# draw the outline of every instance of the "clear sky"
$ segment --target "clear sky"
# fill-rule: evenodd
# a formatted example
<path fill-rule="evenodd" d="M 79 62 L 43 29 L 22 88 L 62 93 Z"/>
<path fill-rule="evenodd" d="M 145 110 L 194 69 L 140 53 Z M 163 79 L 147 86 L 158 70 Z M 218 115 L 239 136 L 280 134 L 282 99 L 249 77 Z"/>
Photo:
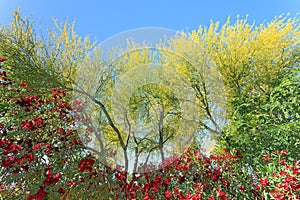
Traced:
<path fill-rule="evenodd" d="M 224 23 L 229 15 L 234 19 L 239 13 L 241 17 L 249 13 L 249 21 L 259 23 L 270 21 L 275 16 L 284 13 L 289 13 L 293 16 L 300 11 L 300 0 L 196 0 L 179 0 L 154 0 L 148 1 L 138 0 L 84 0 L 86 1 L 73 0 L 0 0 L 0 24 L 5 25 L 12 20 L 14 10 L 21 6 L 21 12 L 23 16 L 32 15 L 32 20 L 34 20 L 38 28 L 43 27 L 45 32 L 45 27 L 53 27 L 51 16 L 62 21 L 68 19 L 71 21 L 76 20 L 76 31 L 79 35 L 84 36 L 89 35 L 101 42 L 113 35 L 131 29 L 145 27 L 159 27 L 177 30 L 185 30 L 189 31 L 197 28 L 202 24 L 208 26 L 211 20 Z"/>

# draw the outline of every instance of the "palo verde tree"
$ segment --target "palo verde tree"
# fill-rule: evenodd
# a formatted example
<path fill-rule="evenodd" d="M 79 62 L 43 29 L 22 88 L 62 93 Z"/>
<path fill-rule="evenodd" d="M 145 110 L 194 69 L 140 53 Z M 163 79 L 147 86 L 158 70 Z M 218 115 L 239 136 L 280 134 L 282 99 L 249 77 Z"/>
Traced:
<path fill-rule="evenodd" d="M 72 89 L 78 66 L 82 63 L 87 53 L 94 46 L 87 37 L 82 39 L 74 32 L 74 23 L 70 25 L 66 22 L 65 24 L 60 24 L 55 21 L 55 24 L 58 30 L 49 30 L 49 38 L 44 38 L 36 33 L 33 27 L 34 24 L 27 19 L 28 18 L 23 19 L 20 14 L 20 11 L 15 11 L 14 15 L 14 19 L 10 24 L 10 26 L 4 26 L 0 27 L 0 37 L 1 41 L 0 46 L 1 52 L 3 57 L 7 58 L 6 62 L 5 71 L 11 74 L 12 79 L 20 82 L 25 81 L 38 91 L 48 91 L 52 88 L 58 87 L 69 90 Z"/>
<path fill-rule="evenodd" d="M 246 143 L 250 146 L 247 150 L 250 155 L 256 148 L 260 151 L 265 151 L 268 145 L 271 149 L 278 148 L 275 143 L 280 144 L 280 141 L 290 141 L 285 143 L 285 147 L 298 148 L 298 133 L 296 125 L 292 131 L 287 131 L 285 135 L 282 130 L 279 135 L 278 130 L 269 131 L 263 135 L 260 127 L 258 118 L 265 113 L 269 113 L 269 118 L 272 120 L 274 115 L 279 116 L 292 117 L 295 121 L 295 113 L 291 110 L 298 111 L 297 107 L 292 99 L 297 98 L 297 89 L 299 82 L 299 27 L 299 20 L 296 18 L 290 18 L 281 16 L 266 24 L 257 25 L 248 23 L 246 19 L 241 19 L 232 24 L 230 18 L 221 28 L 218 23 L 213 23 L 208 27 L 201 27 L 197 30 L 171 41 L 171 46 L 184 54 L 199 60 L 203 55 L 203 50 L 210 58 L 217 68 L 220 74 L 225 87 L 226 95 L 226 102 L 222 102 L 225 106 L 227 118 L 227 124 L 231 127 L 230 131 L 211 131 L 219 135 L 235 135 L 233 140 L 237 142 L 234 144 L 240 146 L 239 150 L 243 149 Z M 194 86 L 198 93 L 197 97 L 202 104 L 203 111 L 206 116 L 211 116 L 209 107 L 214 105 L 205 103 L 203 96 L 209 97 L 211 94 L 200 95 L 206 91 L 204 86 L 207 82 L 201 81 L 201 77 L 197 76 Z M 255 144 L 257 140 L 263 141 L 266 140 L 265 135 L 269 135 L 269 142 L 262 148 L 258 148 L 259 142 Z M 274 114 L 271 107 L 277 107 L 281 113 Z M 263 105 L 269 107 L 269 111 L 259 111 Z M 188 76 L 191 79 L 197 70 L 193 70 Z M 241 120 L 248 112 L 247 116 L 253 114 L 251 118 Z M 211 118 L 211 124 L 216 124 L 213 118 Z M 228 144 L 227 148 L 234 148 Z M 285 89 L 281 91 L 283 84 Z M 276 90 L 276 98 L 273 96 Z"/>

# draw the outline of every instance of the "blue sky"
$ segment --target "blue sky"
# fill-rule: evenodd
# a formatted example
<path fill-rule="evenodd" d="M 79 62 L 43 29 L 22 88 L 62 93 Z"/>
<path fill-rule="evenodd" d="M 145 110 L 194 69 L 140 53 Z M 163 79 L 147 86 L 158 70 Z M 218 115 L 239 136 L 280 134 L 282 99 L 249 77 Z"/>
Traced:
<path fill-rule="evenodd" d="M 145 27 L 159 27 L 177 30 L 185 30 L 189 31 L 198 28 L 200 24 L 209 25 L 210 20 L 217 21 L 224 23 L 230 14 L 234 20 L 239 13 L 242 17 L 249 13 L 249 20 L 257 23 L 268 22 L 277 15 L 290 12 L 293 17 L 300 9 L 300 0 L 216 0 L 180 1 L 176 0 L 170 1 L 165 0 L 137 1 L 93 0 L 78 1 L 62 0 L 0 0 L 0 24 L 5 25 L 11 20 L 13 11 L 20 6 L 23 16 L 32 15 L 32 20 L 34 20 L 38 28 L 43 27 L 45 32 L 46 27 L 53 27 L 51 16 L 63 21 L 67 19 L 70 21 L 76 20 L 76 32 L 82 36 L 90 35 L 92 38 L 96 38 L 99 42 L 103 41 L 113 35 L 131 29 Z"/>

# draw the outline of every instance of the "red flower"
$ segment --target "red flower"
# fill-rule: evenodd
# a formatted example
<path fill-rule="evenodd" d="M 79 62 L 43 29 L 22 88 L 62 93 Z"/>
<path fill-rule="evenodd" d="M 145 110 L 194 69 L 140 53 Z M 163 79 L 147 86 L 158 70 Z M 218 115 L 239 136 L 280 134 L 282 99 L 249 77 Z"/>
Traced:
<path fill-rule="evenodd" d="M 287 150 L 283 150 L 279 153 L 282 154 L 280 155 L 287 156 L 288 152 L 287 154 Z"/>
<path fill-rule="evenodd" d="M 299 173 L 300 175 L 300 169 L 296 170 L 298 169 L 292 169 L 293 173 L 293 174 L 297 176 Z"/>
<path fill-rule="evenodd" d="M 24 87 L 28 92 L 29 90 L 29 86 L 26 84 L 28 83 L 22 82 L 21 81 L 20 86 Z"/>
<path fill-rule="evenodd" d="M 54 179 L 60 179 L 61 175 L 62 174 L 58 173 L 54 176 Z"/>
<path fill-rule="evenodd" d="M 263 179 L 260 179 L 259 181 L 261 184 L 262 189 L 266 188 L 264 187 L 270 184 L 267 177 Z"/>
<path fill-rule="evenodd" d="M 154 200 L 155 199 L 153 195 L 147 193 L 143 199 L 144 200 Z"/>
<path fill-rule="evenodd" d="M 168 186 L 169 182 L 169 179 L 167 177 L 163 182 L 164 187 L 165 186 Z"/>
<path fill-rule="evenodd" d="M 34 159 L 34 154 L 29 154 L 28 158 L 27 158 L 29 162 L 33 161 Z"/>
<path fill-rule="evenodd" d="M 24 131 L 25 130 L 34 130 L 34 126 L 32 122 L 33 121 L 26 120 L 25 123 L 24 123 L 21 125 Z"/>
<path fill-rule="evenodd" d="M 182 193 L 181 193 L 177 187 L 174 189 L 174 193 L 179 199 L 183 199 Z"/>
<path fill-rule="evenodd" d="M 154 191 L 158 191 L 159 190 L 159 186 L 154 186 L 156 187 L 152 187 L 151 190 Z"/>
<path fill-rule="evenodd" d="M 161 181 L 162 177 L 159 173 L 154 179 L 154 184 L 157 184 Z"/>
<path fill-rule="evenodd" d="M 43 119 L 41 118 L 34 117 L 34 124 L 38 126 L 42 125 L 43 123 Z"/>
<path fill-rule="evenodd" d="M 287 175 L 287 173 L 286 172 L 282 170 L 279 174 L 282 176 Z"/>
<path fill-rule="evenodd" d="M 285 199 L 284 196 L 280 195 L 278 195 L 273 198 L 276 200 L 284 200 Z"/>
<path fill-rule="evenodd" d="M 2 161 L 2 167 L 8 167 L 13 164 L 15 160 L 14 157 L 10 156 L 9 155 L 8 159 Z"/>
<path fill-rule="evenodd" d="M 6 59 L 2 57 L 0 57 L 0 62 L 4 62 Z"/>
<path fill-rule="evenodd" d="M 43 144 L 39 143 L 37 144 L 33 146 L 32 145 L 32 150 L 38 149 L 38 148 Z"/>
<path fill-rule="evenodd" d="M 40 187 L 40 188 L 36 194 L 32 196 L 28 197 L 28 199 L 27 200 L 37 199 L 40 200 L 44 199 L 47 195 L 48 193 L 44 191 L 45 189 L 44 185 L 43 187 Z"/>
<path fill-rule="evenodd" d="M 258 190 L 260 190 L 260 186 L 258 185 L 257 185 L 254 187 Z"/>
<path fill-rule="evenodd" d="M 91 172 L 92 170 L 93 164 L 94 166 L 95 160 L 93 159 L 83 158 L 78 165 L 78 169 L 79 168 L 81 172 L 87 171 Z"/>
<path fill-rule="evenodd" d="M 267 154 L 266 154 L 262 156 L 262 161 L 265 162 L 269 162 L 271 158 L 271 156 Z"/>
<path fill-rule="evenodd" d="M 279 153 L 279 150 L 273 150 L 275 151 L 272 153 L 277 154 Z"/>
<path fill-rule="evenodd" d="M 172 193 L 170 191 L 166 191 L 165 194 L 165 198 L 168 199 L 172 197 Z"/>
<path fill-rule="evenodd" d="M 66 96 L 66 92 L 64 90 L 60 90 L 60 94 L 64 97 Z"/>
<path fill-rule="evenodd" d="M 239 188 L 243 193 L 245 188 L 244 187 L 244 186 L 240 186 Z"/>
<path fill-rule="evenodd" d="M 217 191 L 217 197 L 222 197 L 226 195 L 226 191 L 220 191 L 218 188 Z"/>
<path fill-rule="evenodd" d="M 0 76 L 2 76 L 6 77 L 6 72 L 4 71 L 0 71 Z"/>
<path fill-rule="evenodd" d="M 65 192 L 66 191 L 62 188 L 59 188 L 58 193 L 64 194 Z"/>

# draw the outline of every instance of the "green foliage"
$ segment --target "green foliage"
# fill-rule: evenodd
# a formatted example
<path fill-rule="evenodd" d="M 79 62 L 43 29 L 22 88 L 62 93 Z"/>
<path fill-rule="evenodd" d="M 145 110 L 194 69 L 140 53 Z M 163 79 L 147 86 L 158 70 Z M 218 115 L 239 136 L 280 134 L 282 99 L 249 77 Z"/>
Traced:
<path fill-rule="evenodd" d="M 260 157 L 265 153 L 270 153 L 277 149 L 282 150 L 286 149 L 290 152 L 290 156 L 295 159 L 300 159 L 300 155 L 299 151 L 300 147 L 300 108 L 299 104 L 300 94 L 300 90 L 299 73 L 294 73 L 285 76 L 280 84 L 269 91 L 264 98 L 264 101 L 258 101 L 262 97 L 251 98 L 243 96 L 235 98 L 233 103 L 236 109 L 233 115 L 231 124 L 227 128 L 226 133 L 223 137 L 222 140 L 226 141 L 226 145 L 230 148 L 234 148 L 244 153 L 244 158 L 247 162 L 256 164 L 260 162 Z"/>

